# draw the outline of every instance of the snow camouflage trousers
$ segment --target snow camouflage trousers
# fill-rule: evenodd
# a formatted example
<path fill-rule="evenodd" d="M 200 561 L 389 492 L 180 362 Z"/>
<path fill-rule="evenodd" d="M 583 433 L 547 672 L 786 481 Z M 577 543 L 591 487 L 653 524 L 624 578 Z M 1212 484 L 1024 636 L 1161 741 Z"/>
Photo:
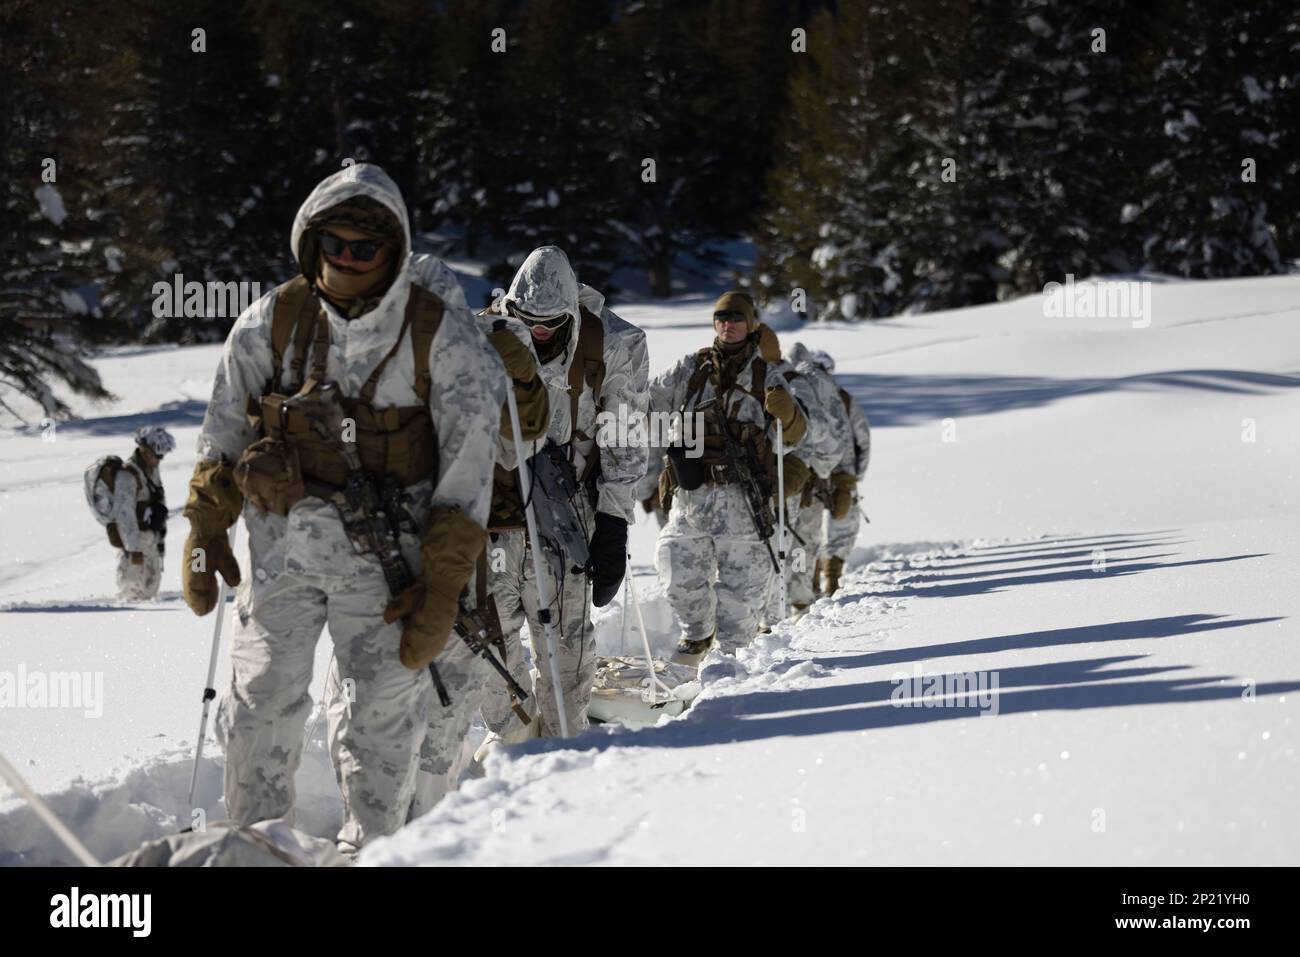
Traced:
<path fill-rule="evenodd" d="M 443 707 L 435 693 L 431 695 L 425 731 L 420 744 L 414 796 L 408 816 L 412 820 L 430 810 L 448 793 L 456 789 L 465 765 L 464 743 L 476 714 L 480 710 L 489 681 L 501 681 L 487 663 L 472 653 L 462 639 L 454 634 L 435 662 L 451 702 Z M 473 606 L 475 583 L 471 578 L 469 606 Z"/>
<path fill-rule="evenodd" d="M 739 485 L 706 485 L 694 490 L 677 489 L 667 522 L 657 539 L 656 568 L 682 637 L 693 640 L 706 638 L 716 632 L 716 646 L 731 653 L 751 640 L 756 633 L 771 579 L 775 576 L 765 543 L 759 538 Z"/>
<path fill-rule="evenodd" d="M 539 737 L 559 736 L 559 720 L 545 648 L 545 634 L 537 615 L 540 606 L 531 551 L 525 547 L 524 531 L 495 532 L 488 545 L 489 581 L 507 644 L 508 667 L 514 677 L 531 696 L 524 706 L 531 716 L 540 715 Z M 589 727 L 587 714 L 596 668 L 596 643 L 591 614 L 589 578 L 585 575 L 568 572 L 559 580 L 551 564 L 543 559 L 543 571 L 548 577 L 552 599 L 551 608 L 565 712 L 570 735 Z M 510 743 L 529 735 L 512 710 L 505 682 L 494 674 L 489 680 L 482 713 L 487 726 Z M 520 633 L 526 618 L 528 622 L 533 665 L 531 669 L 525 664 Z M 595 518 L 585 498 L 580 498 L 580 516 L 585 528 L 592 528 Z"/>
<path fill-rule="evenodd" d="M 814 574 L 822 537 L 824 507 L 818 500 L 806 507 L 799 506 L 799 496 L 787 499 L 786 520 L 788 524 L 786 543 L 786 563 L 787 599 L 790 604 L 811 604 L 814 598 Z M 780 593 L 777 576 L 773 572 L 766 608 L 765 618 L 770 625 L 785 618 L 780 609 Z M 772 548 L 776 548 L 775 535 Z"/>
<path fill-rule="evenodd" d="M 116 572 L 116 580 L 119 599 L 135 601 L 154 599 L 159 593 L 163 562 L 163 557 L 158 550 L 158 541 L 156 533 L 143 531 L 139 535 L 144 559 L 142 564 L 137 565 L 132 563 L 128 552 L 119 550 Z"/>
<path fill-rule="evenodd" d="M 858 495 L 855 490 L 852 505 L 843 519 L 835 519 L 828 514 L 826 539 L 819 549 L 819 558 L 840 558 L 847 561 L 854 546 L 861 521 Z"/>
<path fill-rule="evenodd" d="M 312 706 L 309 690 L 317 641 L 326 626 L 331 634 L 338 692 L 345 700 L 330 703 L 329 735 L 335 772 L 344 802 L 344 819 L 338 838 L 340 846 L 355 848 L 404 824 L 414 795 L 417 761 L 434 699 L 429 673 L 406 669 L 399 660 L 401 623 L 385 624 L 381 618 L 390 594 L 378 563 L 355 553 L 332 506 L 308 497 L 285 517 L 257 515 L 250 505 L 243 515 L 249 531 L 249 558 L 237 594 L 231 650 L 233 680 L 217 711 L 217 734 L 226 751 L 225 794 L 228 817 L 240 826 L 275 817 L 292 821 L 295 773 L 301 759 L 305 721 Z M 412 569 L 419 570 L 418 539 L 404 535 L 403 551 Z M 428 515 L 427 504 L 414 515 L 421 528 Z"/>

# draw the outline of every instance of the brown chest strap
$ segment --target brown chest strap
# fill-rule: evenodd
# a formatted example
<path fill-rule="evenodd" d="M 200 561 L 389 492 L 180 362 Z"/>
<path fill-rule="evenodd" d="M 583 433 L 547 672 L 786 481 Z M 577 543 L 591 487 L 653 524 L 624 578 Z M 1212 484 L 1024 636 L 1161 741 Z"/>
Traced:
<path fill-rule="evenodd" d="M 329 323 L 319 302 L 302 276 L 281 285 L 277 292 L 272 323 L 272 375 L 270 392 L 276 392 L 286 349 L 291 339 L 295 345 L 290 363 L 289 391 L 305 391 L 325 381 L 329 341 Z M 393 346 L 377 365 L 363 386 L 359 398 L 366 404 L 371 403 L 383 369 L 400 347 L 408 329 L 411 333 L 415 374 L 415 390 L 422 404 L 427 404 L 432 385 L 430 353 L 445 308 L 440 298 L 422 287 L 411 284 L 402 324 Z M 312 343 L 312 363 L 309 376 L 303 378 L 308 342 Z"/>
<path fill-rule="evenodd" d="M 696 352 L 696 366 L 688 380 L 686 394 L 681 411 L 685 411 L 693 399 L 702 394 L 706 381 L 712 381 L 721 401 L 726 405 L 721 382 L 721 372 L 714 359 L 712 347 L 706 347 Z M 748 390 L 737 382 L 726 392 L 736 389 L 757 399 L 761 406 L 764 402 L 767 370 L 767 362 L 760 356 L 755 356 L 751 363 L 751 386 Z M 729 418 L 734 418 L 737 410 L 734 406 L 726 411 Z"/>
<path fill-rule="evenodd" d="M 605 375 L 604 354 L 604 328 L 600 318 L 580 305 L 581 324 L 576 353 L 570 365 L 568 380 L 570 407 L 571 439 L 584 440 L 590 437 L 579 431 L 577 426 L 579 401 L 584 383 L 591 388 L 597 413 L 602 410 L 601 394 Z"/>

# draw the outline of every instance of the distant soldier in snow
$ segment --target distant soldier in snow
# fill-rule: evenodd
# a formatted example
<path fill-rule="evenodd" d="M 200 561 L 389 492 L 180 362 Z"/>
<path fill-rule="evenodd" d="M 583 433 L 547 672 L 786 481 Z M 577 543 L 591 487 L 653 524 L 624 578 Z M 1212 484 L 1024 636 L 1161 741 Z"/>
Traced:
<path fill-rule="evenodd" d="M 849 393 L 837 385 L 838 397 L 848 418 L 850 431 L 842 456 L 831 475 L 827 490 L 829 499 L 826 537 L 820 548 L 817 570 L 817 595 L 832 596 L 838 589 L 845 562 L 851 553 L 862 517 L 859 506 L 858 487 L 868 468 L 871 447 L 870 426 L 867 415 Z M 810 360 L 829 375 L 834 371 L 834 360 L 826 352 L 818 350 L 811 354 Z"/>
<path fill-rule="evenodd" d="M 677 659 L 696 662 L 716 642 L 724 652 L 733 652 L 753 638 L 774 574 L 772 502 L 777 486 L 775 423 L 781 422 L 787 454 L 802 455 L 825 439 L 825 422 L 812 394 L 787 363 L 760 354 L 760 331 L 756 308 L 747 293 L 732 291 L 720 296 L 713 308 L 714 344 L 683 358 L 650 384 L 651 413 L 680 413 L 679 433 L 671 437 L 666 461 L 672 504 L 657 543 L 656 567 L 680 630 Z M 684 430 L 703 428 L 702 455 L 691 456 Z"/>
<path fill-rule="evenodd" d="M 377 166 L 357 163 L 321 181 L 294 219 L 291 244 L 301 275 L 261 298 L 240 316 L 226 341 L 198 443 L 198 460 L 184 513 L 192 524 L 182 571 L 186 601 L 198 615 L 210 613 L 218 596 L 216 574 L 239 586 L 232 642 L 233 679 L 217 710 L 217 732 L 226 749 L 225 797 L 229 818 L 240 826 L 292 814 L 316 644 L 328 625 L 338 686 L 347 690 L 329 703 L 329 738 L 345 811 L 337 845 L 345 854 L 404 825 L 414 794 L 419 753 L 434 706 L 430 662 L 436 664 L 452 698 L 487 665 L 451 635 L 462 595 L 484 546 L 496 442 L 507 384 L 501 361 L 476 325 L 458 289 L 427 288 L 413 270 L 407 210 L 395 182 Z M 356 478 L 384 489 L 384 529 L 392 533 L 383 553 L 366 547 L 366 533 L 376 529 L 342 492 Z M 248 575 L 241 576 L 227 532 L 242 515 L 249 532 Z M 394 596 L 393 558 L 405 563 L 415 582 Z M 327 416 L 338 394 L 346 417 L 338 423 Z M 351 468 L 344 441 L 362 468 Z"/>
<path fill-rule="evenodd" d="M 162 458 L 174 449 L 175 443 L 170 433 L 158 425 L 139 428 L 135 434 L 136 449 L 126 462 L 115 458 L 100 463 L 99 475 L 108 480 L 100 488 L 100 495 L 106 495 L 109 541 L 120 550 L 116 574 L 119 598 L 126 600 L 145 600 L 157 597 L 161 578 L 168 511 L 159 469 Z"/>
<path fill-rule="evenodd" d="M 607 309 L 602 293 L 578 281 L 564 251 L 553 245 L 534 249 L 521 266 L 504 296 L 485 311 L 482 320 L 489 325 L 504 319 L 528 329 L 550 397 L 550 426 L 526 452 L 549 446 L 578 487 L 570 504 L 589 547 L 590 561 L 584 572 L 542 561 L 552 597 L 551 612 L 567 722 L 571 733 L 585 728 L 596 663 L 595 637 L 589 609 L 606 605 L 615 596 L 625 573 L 628 523 L 632 520 L 636 485 L 646 471 L 646 448 L 642 442 L 619 443 L 601 436 L 601 413 L 634 421 L 644 416 L 647 398 L 648 359 L 644 332 Z M 539 718 L 527 729 L 513 713 L 503 683 L 490 682 L 482 715 L 491 730 L 507 743 L 528 735 L 553 736 L 560 734 L 551 677 L 545 662 L 544 629 L 538 617 L 540 600 L 518 487 L 514 446 L 508 442 L 500 451 L 491 513 L 488 579 L 506 641 L 510 668 L 523 688 L 534 688 L 531 709 Z M 519 632 L 527 619 L 535 662 L 530 674 L 523 661 Z"/>
<path fill-rule="evenodd" d="M 785 483 L 787 496 L 787 598 L 796 617 L 801 617 L 814 599 L 814 580 L 819 549 L 823 540 L 824 515 L 832 503 L 833 472 L 851 450 L 851 426 L 834 379 L 823 368 L 812 361 L 813 354 L 801 343 L 796 343 L 789 353 L 789 361 L 801 379 L 808 384 L 827 423 L 823 441 L 809 444 L 808 450 L 797 457 L 787 457 L 787 474 Z M 768 604 L 768 619 L 772 624 L 785 616 L 779 608 L 779 588 L 774 585 Z"/>

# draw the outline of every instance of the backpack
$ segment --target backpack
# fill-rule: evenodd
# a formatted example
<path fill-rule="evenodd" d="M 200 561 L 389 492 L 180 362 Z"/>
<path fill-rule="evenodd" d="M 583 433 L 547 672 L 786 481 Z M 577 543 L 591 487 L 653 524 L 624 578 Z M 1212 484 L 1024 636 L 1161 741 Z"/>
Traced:
<path fill-rule="evenodd" d="M 114 548 L 122 549 L 124 546 L 112 514 L 115 482 L 119 472 L 127 465 L 119 456 L 111 455 L 100 458 L 84 471 L 85 497 L 95 518 L 106 530 L 109 542 Z"/>
<path fill-rule="evenodd" d="M 124 466 L 124 462 L 119 456 L 110 455 L 101 458 L 85 470 L 84 475 L 85 497 L 95 518 L 101 525 L 107 526 L 113 522 L 112 507 L 116 477 Z"/>

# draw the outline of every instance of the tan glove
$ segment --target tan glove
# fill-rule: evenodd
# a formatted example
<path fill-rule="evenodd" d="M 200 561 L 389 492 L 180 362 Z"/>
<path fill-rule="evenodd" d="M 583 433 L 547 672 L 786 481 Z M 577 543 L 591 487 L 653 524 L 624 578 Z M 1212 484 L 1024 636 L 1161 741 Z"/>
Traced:
<path fill-rule="evenodd" d="M 509 385 L 514 390 L 520 423 L 522 441 L 530 442 L 546 434 L 549 427 L 550 408 L 548 392 L 539 377 L 535 377 L 525 384 L 513 379 Z M 501 436 L 509 440 L 513 440 L 513 431 L 509 416 L 508 403 L 504 403 L 501 410 L 499 427 Z"/>
<path fill-rule="evenodd" d="M 659 503 L 665 513 L 670 511 L 676 486 L 674 475 L 670 467 L 665 467 L 661 472 L 658 480 L 657 491 Z"/>
<path fill-rule="evenodd" d="M 487 338 L 502 360 L 514 390 L 523 442 L 530 442 L 542 436 L 548 430 L 550 413 L 548 393 L 537 374 L 537 363 L 531 350 L 516 336 L 505 327 L 488 332 Z M 507 404 L 502 407 L 499 425 L 500 435 L 512 439 L 513 433 Z"/>
<path fill-rule="evenodd" d="M 783 463 L 784 479 L 784 491 L 787 498 L 801 494 L 810 479 L 811 471 L 803 461 L 792 453 L 787 453 L 784 457 Z"/>
<path fill-rule="evenodd" d="M 766 411 L 781 422 L 783 430 L 783 440 L 788 446 L 797 443 L 803 436 L 806 430 L 806 420 L 804 414 L 788 391 L 780 388 L 771 388 L 766 391 L 764 405 Z"/>
<path fill-rule="evenodd" d="M 779 340 L 775 332 L 763 322 L 757 324 L 759 352 L 763 359 L 770 363 L 776 363 L 781 361 L 781 354 Z"/>
<path fill-rule="evenodd" d="M 511 378 L 520 382 L 530 381 L 537 373 L 537 366 L 532 352 L 520 339 L 507 329 L 498 329 L 487 334 L 487 338 L 500 356 L 508 374 Z"/>
<path fill-rule="evenodd" d="M 831 507 L 831 514 L 834 519 L 841 519 L 847 516 L 852 507 L 857 484 L 857 477 L 851 473 L 843 472 L 834 472 L 831 477 L 832 490 Z"/>
<path fill-rule="evenodd" d="M 199 616 L 207 615 L 215 606 L 219 590 L 216 580 L 217 571 L 230 587 L 238 586 L 241 579 L 238 563 L 230 548 L 227 531 L 238 520 L 243 504 L 243 496 L 235 482 L 233 468 L 221 461 L 201 461 L 196 466 L 190 484 L 190 494 L 182 513 L 190 522 L 191 527 L 181 564 L 183 593 L 188 606 Z"/>
<path fill-rule="evenodd" d="M 422 575 L 420 581 L 390 601 L 384 613 L 384 620 L 389 623 L 406 619 L 400 647 L 400 660 L 405 667 L 415 671 L 426 667 L 446 647 L 459 611 L 459 597 L 472 576 L 476 562 L 486 543 L 487 531 L 463 513 L 447 507 L 435 507 L 431 514 L 431 523 L 421 542 Z"/>
<path fill-rule="evenodd" d="M 144 562 L 144 553 L 136 551 L 128 553 L 131 565 L 142 565 Z"/>

